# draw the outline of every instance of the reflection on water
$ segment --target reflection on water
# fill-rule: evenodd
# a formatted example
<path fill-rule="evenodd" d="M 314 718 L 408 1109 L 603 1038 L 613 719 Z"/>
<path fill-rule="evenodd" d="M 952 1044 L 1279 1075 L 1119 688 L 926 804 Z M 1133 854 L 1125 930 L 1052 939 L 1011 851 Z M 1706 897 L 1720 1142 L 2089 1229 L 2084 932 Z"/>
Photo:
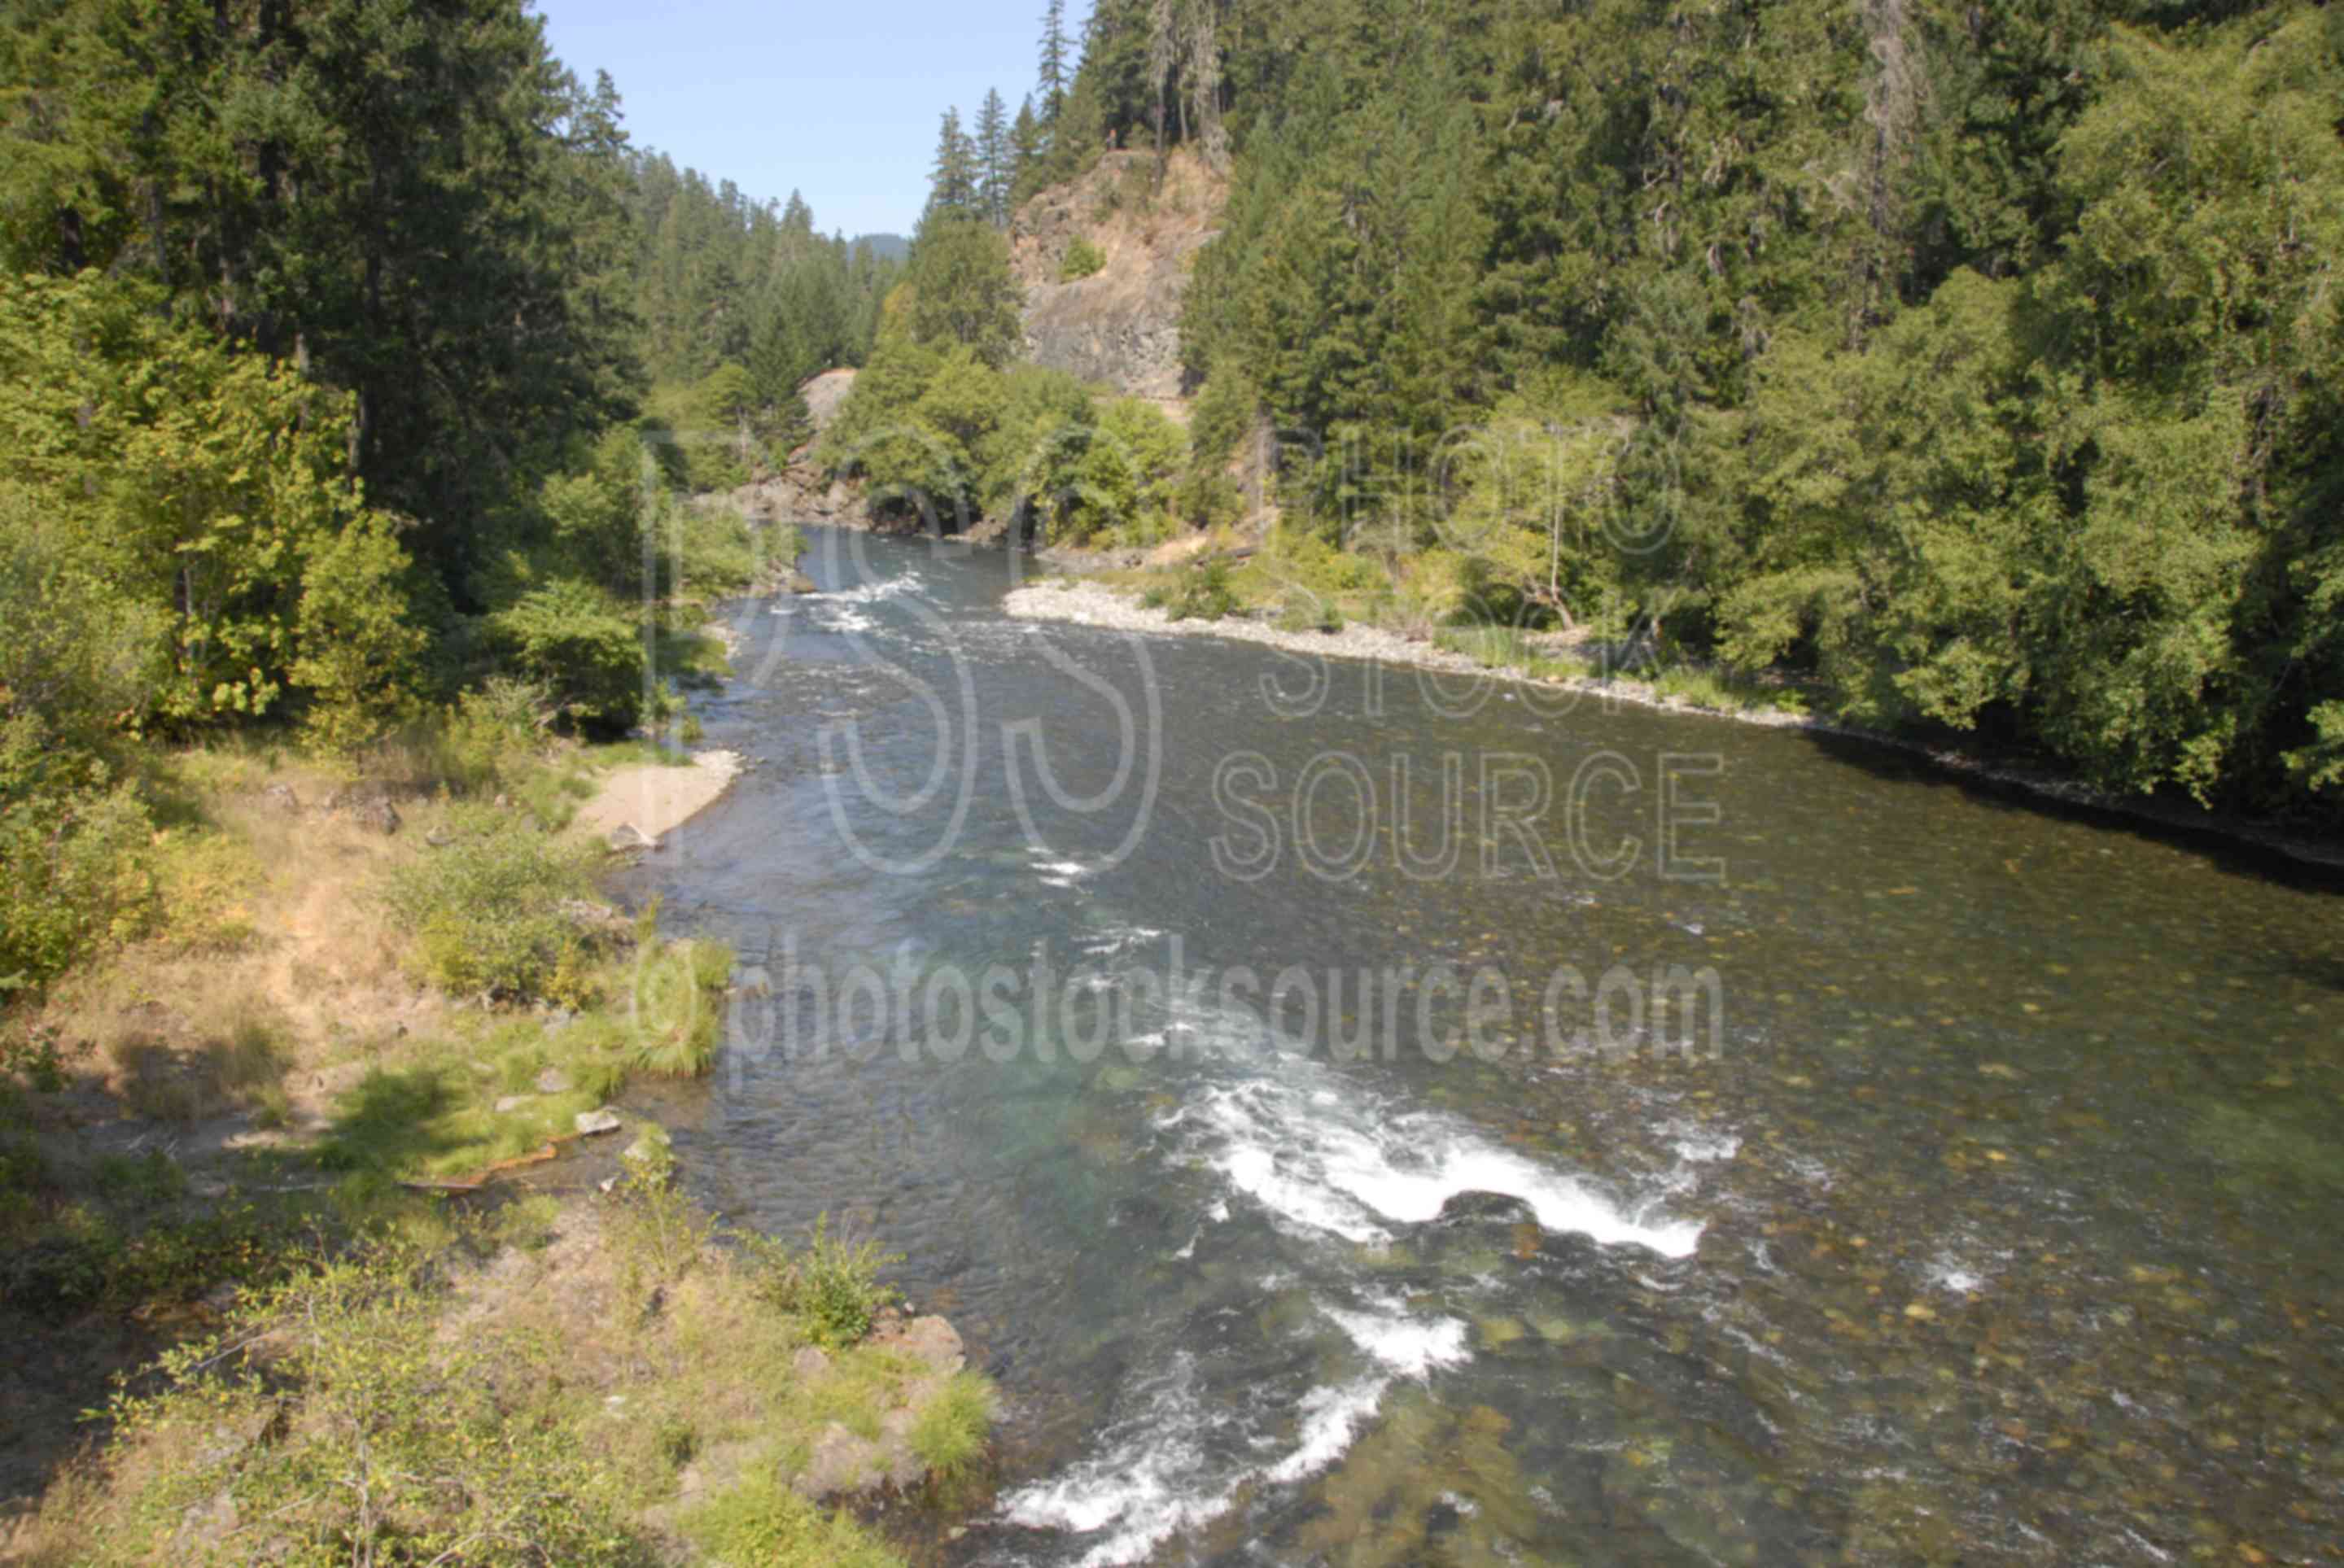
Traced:
<path fill-rule="evenodd" d="M 1299 673 L 1264 649 L 1007 621 L 1000 558 L 818 534 L 820 597 L 742 609 L 743 678 L 704 710 L 709 739 L 765 759 L 733 795 L 634 875 L 675 922 L 728 937 L 796 1010 L 796 1033 L 729 1056 L 682 1152 L 719 1208 L 775 1231 L 842 1211 L 904 1251 L 913 1299 L 954 1314 L 1008 1396 L 998 1508 L 945 1553 L 970 1562 L 1674 1563 L 2313 1560 L 2344 1538 L 2337 1322 L 2344 961 L 2334 888 L 2231 849 L 1980 791 L 1874 749 L 1685 718 L 1426 691 L 1408 673 L 1337 665 L 1307 718 L 1261 688 Z M 1484 1051 L 1441 1050 L 1454 1010 L 1362 1020 L 1366 990 L 1268 1000 L 1278 971 L 1430 970 L 1491 971 Z M 1015 1053 L 988 1052 L 933 974 L 1034 973 L 1040 959 L 1071 1004 L 1026 1011 Z M 1366 847 L 1349 880 L 1313 877 L 1293 851 L 1292 790 L 1324 752 L 1357 756 L 1377 794 L 1339 779 L 1311 796 L 1321 844 Z M 1288 854 L 1250 881 L 1217 869 L 1211 844 L 1244 849 L 1216 774 L 1244 753 Z M 1679 848 L 1726 862 L 1714 883 L 1657 876 L 1670 756 L 1721 756 L 1678 797 L 1719 804 Z M 1644 985 L 1583 1041 L 1601 976 L 1663 974 L 1713 970 L 1721 1000 Z M 1520 844 L 1490 758 L 1537 759 L 1556 794 Z M 1456 755 L 1465 844 L 1454 873 L 1422 878 L 1446 758 Z M 818 1020 L 812 1001 L 861 964 L 880 979 Z M 1542 1027 L 1551 976 L 1582 980 L 1560 1035 Z M 1187 995 L 1161 979 L 1176 966 L 1254 984 Z M 1423 799 L 1399 812 L 1388 764 L 1405 755 Z M 1608 880 L 1584 863 L 1634 840 L 1634 869 Z M 1713 1011 L 1680 1050 L 1687 1006 Z"/>

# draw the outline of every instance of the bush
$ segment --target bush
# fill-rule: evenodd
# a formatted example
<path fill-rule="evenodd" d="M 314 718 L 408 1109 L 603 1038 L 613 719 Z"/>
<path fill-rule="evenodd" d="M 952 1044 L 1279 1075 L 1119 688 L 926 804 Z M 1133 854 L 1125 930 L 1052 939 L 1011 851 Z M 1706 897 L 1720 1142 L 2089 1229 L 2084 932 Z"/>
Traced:
<path fill-rule="evenodd" d="M 694 1077 L 705 1072 L 712 1060 L 717 1042 L 721 995 L 730 980 L 734 960 L 733 950 L 723 943 L 702 940 L 684 940 L 662 944 L 646 943 L 635 972 L 630 1020 L 636 1038 L 636 1064 L 645 1071 L 667 1077 Z"/>
<path fill-rule="evenodd" d="M 943 1483 L 950 1484 L 965 1477 L 984 1451 L 995 1410 L 996 1397 L 993 1385 L 979 1373 L 963 1372 L 954 1375 L 923 1408 L 908 1437 L 914 1451 Z"/>
<path fill-rule="evenodd" d="M 412 1250 L 380 1247 L 315 1265 L 236 1310 L 223 1333 L 166 1352 L 156 1393 L 116 1392 L 111 1405 L 114 1471 L 129 1483 L 106 1533 L 109 1561 L 192 1560 L 203 1553 L 188 1523 L 231 1487 L 240 1523 L 231 1553 L 237 1561 L 613 1564 L 642 1562 L 643 1552 L 611 1508 L 604 1482 L 576 1430 L 517 1400 L 498 1374 L 500 1339 L 494 1331 L 441 1337 L 432 1271 Z M 266 1372 L 232 1353 L 237 1343 L 267 1337 L 272 1347 Z"/>
<path fill-rule="evenodd" d="M 582 730 L 601 735 L 622 733 L 639 722 L 644 696 L 644 657 L 639 627 L 606 593 L 578 578 L 561 578 L 529 590 L 517 602 L 490 617 L 490 632 L 508 653 L 515 672 L 546 690 L 560 715 Z"/>
<path fill-rule="evenodd" d="M 0 981 L 35 990 L 45 986 L 81 957 L 106 942 L 136 935 L 152 921 L 156 882 L 149 864 L 152 825 L 145 807 L 129 787 L 110 784 L 102 766 L 51 752 L 45 725 L 31 715 L 0 721 Z"/>
<path fill-rule="evenodd" d="M 1071 282 L 1093 276 L 1104 268 L 1106 259 L 1103 251 L 1086 237 L 1076 236 L 1069 246 L 1061 262 L 1059 272 L 1060 282 Z"/>
<path fill-rule="evenodd" d="M 761 1473 L 694 1511 L 684 1522 L 685 1532 L 712 1562 L 733 1568 L 900 1568 L 903 1561 L 841 1513 L 825 1513 L 768 1473 Z"/>
<path fill-rule="evenodd" d="M 441 779 L 462 792 L 485 792 L 517 785 L 525 775 L 534 770 L 543 745 L 543 731 L 556 715 L 551 692 L 536 682 L 493 675 L 474 690 L 464 692 L 430 739 L 434 769 Z"/>
<path fill-rule="evenodd" d="M 288 678 L 306 698 L 303 724 L 315 742 L 329 752 L 349 753 L 367 746 L 413 715 L 426 632 L 409 618 L 410 563 L 388 518 L 369 512 L 349 521 L 338 534 L 316 545 L 302 572 L 297 641 Z"/>
<path fill-rule="evenodd" d="M 395 919 L 414 935 L 413 962 L 432 983 L 453 994 L 484 993 L 512 1000 L 581 1000 L 588 939 L 561 908 L 565 900 L 587 897 L 595 853 L 590 846 L 569 845 L 492 809 L 458 807 L 450 817 L 456 841 L 391 869 L 381 889 L 382 900 Z"/>
<path fill-rule="evenodd" d="M 901 1261 L 901 1255 L 885 1253 L 873 1240 L 852 1242 L 829 1237 L 826 1213 L 818 1220 L 803 1251 L 795 1251 L 777 1240 L 744 1233 L 740 1238 L 753 1264 L 754 1293 L 772 1306 L 806 1318 L 811 1337 L 818 1343 L 836 1348 L 854 1343 L 867 1334 L 876 1312 L 900 1301 L 900 1292 L 876 1279 L 881 1270 Z"/>
<path fill-rule="evenodd" d="M 1190 572 L 1168 607 L 1169 618 L 1176 621 L 1193 618 L 1217 622 L 1238 608 L 1238 600 L 1230 584 L 1228 564 L 1216 560 Z"/>

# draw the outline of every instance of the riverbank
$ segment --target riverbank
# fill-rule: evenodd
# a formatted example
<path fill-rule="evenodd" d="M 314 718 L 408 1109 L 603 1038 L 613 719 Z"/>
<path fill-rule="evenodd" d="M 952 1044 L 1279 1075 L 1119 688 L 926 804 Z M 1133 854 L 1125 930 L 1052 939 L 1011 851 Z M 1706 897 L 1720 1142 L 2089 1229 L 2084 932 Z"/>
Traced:
<path fill-rule="evenodd" d="M 1217 618 L 1175 616 L 1169 608 L 1144 602 L 1143 593 L 1091 580 L 1066 578 L 1014 588 L 1004 599 L 1004 612 L 1013 618 L 1062 622 L 1127 632 L 1213 638 L 1252 643 L 1295 655 L 1358 659 L 1583 694 L 1604 702 L 1849 739 L 1918 755 L 1947 771 L 2074 806 L 2108 811 L 2167 828 L 2233 839 L 2322 868 L 2344 868 L 2344 847 L 2309 839 L 2269 826 L 2165 801 L 2116 797 L 2049 771 L 2015 765 L 1945 745 L 1829 719 L 1786 707 L 1699 700 L 1669 691 L 1660 683 L 1629 675 L 1586 675 L 1544 670 L 1480 658 L 1380 627 L 1349 621 L 1329 629 L 1295 629 L 1234 612 Z"/>
<path fill-rule="evenodd" d="M 693 753 L 682 763 L 640 763 L 619 766 L 602 777 L 597 793 L 580 807 L 575 826 L 594 839 L 609 841 L 621 833 L 631 834 L 635 842 L 653 844 L 720 798 L 744 769 L 744 760 L 738 753 L 721 749 Z"/>
<path fill-rule="evenodd" d="M 605 898 L 607 819 L 664 835 L 722 795 L 742 766 L 729 751 L 675 760 L 638 743 L 584 748 L 520 727 L 504 739 L 428 738 L 351 769 L 241 748 L 158 756 L 151 791 L 170 805 L 153 925 L 88 960 L 7 1016 L 0 1046 L 0 1326 L 20 1351 L 0 1372 L 0 1559 L 57 1563 L 197 1556 L 251 1561 L 324 1529 L 390 1551 L 447 1552 L 492 1525 L 572 1562 L 734 1560 L 742 1542 L 784 1542 L 855 1564 L 895 1560 L 850 1511 L 903 1498 L 950 1510 L 983 1460 L 993 1401 L 946 1321 L 901 1312 L 874 1243 L 822 1233 L 783 1241 L 726 1231 L 681 1191 L 662 1121 L 692 1113 L 689 1087 L 712 1059 L 732 958 L 723 944 L 662 934 Z M 359 1499 L 398 1478 L 360 1472 L 374 1463 L 461 1473 L 458 1492 L 371 1514 Z M 381 1396 L 359 1412 L 337 1391 L 356 1367 Z M 188 1448 L 187 1432 L 239 1433 Z"/>

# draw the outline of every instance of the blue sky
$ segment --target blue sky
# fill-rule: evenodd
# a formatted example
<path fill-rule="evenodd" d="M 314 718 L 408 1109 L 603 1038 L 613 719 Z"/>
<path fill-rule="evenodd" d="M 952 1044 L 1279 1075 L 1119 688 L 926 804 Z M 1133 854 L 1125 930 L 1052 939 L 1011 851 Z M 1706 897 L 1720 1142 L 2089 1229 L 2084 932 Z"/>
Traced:
<path fill-rule="evenodd" d="M 730 177 L 751 197 L 783 199 L 801 190 L 823 231 L 909 233 L 924 203 L 942 111 L 955 104 L 971 123 L 987 86 L 998 87 L 1012 116 L 1032 85 L 1042 0 L 837 0 L 821 5 L 760 5 L 745 0 L 538 0 L 552 49 L 584 82 L 606 68 L 618 85 L 631 137 L 718 180 Z M 1069 31 L 1088 5 L 1072 0 Z"/>

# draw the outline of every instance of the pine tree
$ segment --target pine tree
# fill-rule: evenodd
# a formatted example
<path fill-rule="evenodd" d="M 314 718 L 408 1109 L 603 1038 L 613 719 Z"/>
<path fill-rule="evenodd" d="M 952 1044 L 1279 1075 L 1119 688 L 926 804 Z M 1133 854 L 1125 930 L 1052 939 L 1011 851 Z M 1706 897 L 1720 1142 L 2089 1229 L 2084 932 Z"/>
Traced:
<path fill-rule="evenodd" d="M 1028 186 L 1039 173 L 1038 164 L 1044 151 L 1045 133 L 1036 113 L 1030 94 L 1024 101 L 1009 133 L 1011 167 L 1009 189 L 1011 205 L 1015 206 L 1029 194 Z"/>
<path fill-rule="evenodd" d="M 980 171 L 975 145 L 965 131 L 956 107 L 946 110 L 943 115 L 936 159 L 932 170 L 929 214 L 976 212 Z"/>
<path fill-rule="evenodd" d="M 1047 0 L 1043 23 L 1037 87 L 1043 126 L 1055 126 L 1062 111 L 1070 73 L 1068 69 L 1068 44 L 1064 26 L 1064 0 Z"/>
<path fill-rule="evenodd" d="M 979 111 L 974 145 L 977 169 L 977 206 L 984 216 L 997 227 L 1007 226 L 1010 209 L 1010 187 L 1013 175 L 1005 106 L 997 90 L 988 89 Z"/>

